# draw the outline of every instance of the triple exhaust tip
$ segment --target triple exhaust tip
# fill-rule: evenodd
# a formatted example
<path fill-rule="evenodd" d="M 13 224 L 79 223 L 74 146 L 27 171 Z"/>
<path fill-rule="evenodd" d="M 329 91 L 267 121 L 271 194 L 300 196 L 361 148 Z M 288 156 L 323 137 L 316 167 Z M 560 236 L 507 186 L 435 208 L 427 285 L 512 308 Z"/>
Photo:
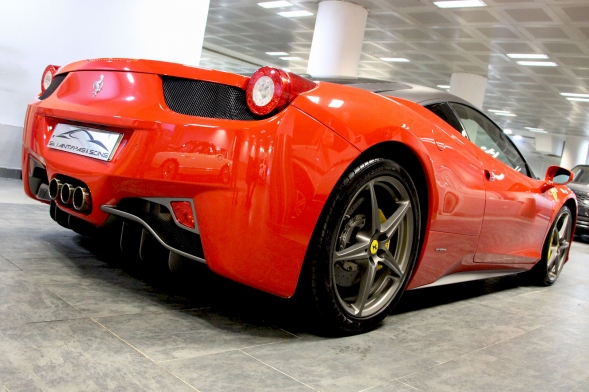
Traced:
<path fill-rule="evenodd" d="M 73 205 L 74 209 L 78 211 L 88 211 L 91 206 L 91 199 L 89 189 L 79 186 L 74 188 L 74 186 L 67 183 L 63 183 L 54 177 L 49 184 L 49 196 L 51 200 L 55 200 L 59 199 L 64 205 Z"/>

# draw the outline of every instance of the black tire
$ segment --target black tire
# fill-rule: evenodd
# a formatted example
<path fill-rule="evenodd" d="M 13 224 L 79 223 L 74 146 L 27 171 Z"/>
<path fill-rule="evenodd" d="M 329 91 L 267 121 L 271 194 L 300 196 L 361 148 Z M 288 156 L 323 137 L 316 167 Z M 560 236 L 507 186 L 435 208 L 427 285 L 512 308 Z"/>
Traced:
<path fill-rule="evenodd" d="M 220 182 L 224 184 L 228 184 L 230 179 L 230 171 L 228 166 L 226 165 L 222 167 L 219 174 L 219 178 Z"/>
<path fill-rule="evenodd" d="M 350 334 L 363 332 L 372 329 L 389 314 L 400 298 L 413 272 L 419 253 L 421 227 L 420 204 L 415 185 L 407 172 L 398 164 L 390 160 L 373 159 L 359 165 L 340 181 L 327 203 L 315 233 L 312 250 L 306 271 L 309 275 L 310 291 L 320 326 L 324 331 Z"/>
<path fill-rule="evenodd" d="M 558 278 L 566 260 L 572 240 L 572 226 L 573 218 L 570 210 L 567 206 L 563 206 L 556 217 L 547 235 L 543 248 L 541 260 L 534 266 L 529 275 L 533 283 L 542 286 L 549 286 L 555 283 Z"/>

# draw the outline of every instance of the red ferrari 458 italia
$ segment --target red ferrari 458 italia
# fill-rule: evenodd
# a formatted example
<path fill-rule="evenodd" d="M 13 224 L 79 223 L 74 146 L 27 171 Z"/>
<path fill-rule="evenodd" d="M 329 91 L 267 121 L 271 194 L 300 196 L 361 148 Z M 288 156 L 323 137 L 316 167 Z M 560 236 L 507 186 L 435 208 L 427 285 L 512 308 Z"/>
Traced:
<path fill-rule="evenodd" d="M 352 333 L 370 329 L 390 312 L 405 290 L 524 272 L 544 286 L 554 283 L 567 259 L 577 213 L 576 196 L 564 185 L 573 179 L 570 171 L 553 165 L 539 181 L 510 139 L 489 118 L 460 98 L 438 90 L 403 83 L 363 79 L 347 80 L 314 80 L 269 67 L 262 67 L 250 77 L 164 62 L 124 59 L 94 59 L 61 67 L 49 66 L 43 74 L 41 93 L 28 107 L 23 139 L 23 175 L 26 194 L 50 205 L 50 216 L 59 224 L 80 233 L 116 238 L 122 250 L 146 259 L 160 254 L 173 270 L 182 259 L 204 263 L 217 274 L 284 298 L 302 290 L 321 324 L 331 329 Z"/>

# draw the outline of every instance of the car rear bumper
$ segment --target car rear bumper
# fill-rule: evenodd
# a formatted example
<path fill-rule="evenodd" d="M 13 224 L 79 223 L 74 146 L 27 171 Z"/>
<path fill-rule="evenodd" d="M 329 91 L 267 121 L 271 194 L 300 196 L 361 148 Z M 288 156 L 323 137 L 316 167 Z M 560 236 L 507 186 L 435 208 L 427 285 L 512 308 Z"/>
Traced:
<path fill-rule="evenodd" d="M 91 116 L 90 124 L 79 111 L 49 109 L 34 103 L 28 109 L 23 148 L 23 175 L 25 192 L 32 198 L 48 202 L 46 185 L 53 178 L 84 185 L 90 190 L 92 209 L 83 213 L 59 201 L 52 201 L 52 216 L 65 227 L 79 228 L 81 222 L 97 227 L 103 226 L 124 201 L 164 198 L 190 200 L 194 207 L 199 228 L 202 252 L 185 252 L 195 260 L 204 261 L 214 271 L 229 278 L 286 298 L 293 294 L 310 239 L 326 197 L 316 190 L 319 176 L 332 175 L 325 190 L 327 194 L 341 173 L 328 170 L 324 173 L 308 170 L 307 165 L 316 165 L 321 145 L 326 138 L 332 148 L 355 150 L 325 127 L 292 106 L 270 119 L 245 123 L 241 121 L 218 121 L 189 117 L 163 111 L 159 122 L 114 120 L 112 116 Z M 124 134 L 123 138 L 111 161 L 107 162 L 46 147 L 52 130 L 59 123 L 90 126 Z M 155 163 L 157 154 L 181 155 L 180 146 L 188 140 L 204 140 L 228 151 L 231 162 L 229 177 L 193 175 L 186 171 L 171 179 L 161 164 Z M 178 254 L 186 250 L 169 240 L 151 225 L 117 214 L 131 226 L 139 226 L 136 237 L 144 230 L 154 237 L 162 239 L 161 244 Z M 194 172 L 209 172 L 208 167 L 194 167 Z"/>

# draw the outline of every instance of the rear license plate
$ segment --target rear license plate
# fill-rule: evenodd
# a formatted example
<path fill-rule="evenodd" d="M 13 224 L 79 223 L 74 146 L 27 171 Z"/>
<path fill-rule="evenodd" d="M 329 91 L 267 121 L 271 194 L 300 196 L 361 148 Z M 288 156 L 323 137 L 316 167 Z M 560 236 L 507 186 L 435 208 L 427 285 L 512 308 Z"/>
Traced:
<path fill-rule="evenodd" d="M 104 161 L 110 161 L 112 158 L 122 138 L 123 134 L 84 127 L 64 124 L 57 124 L 47 146 L 50 148 L 72 153 Z"/>

